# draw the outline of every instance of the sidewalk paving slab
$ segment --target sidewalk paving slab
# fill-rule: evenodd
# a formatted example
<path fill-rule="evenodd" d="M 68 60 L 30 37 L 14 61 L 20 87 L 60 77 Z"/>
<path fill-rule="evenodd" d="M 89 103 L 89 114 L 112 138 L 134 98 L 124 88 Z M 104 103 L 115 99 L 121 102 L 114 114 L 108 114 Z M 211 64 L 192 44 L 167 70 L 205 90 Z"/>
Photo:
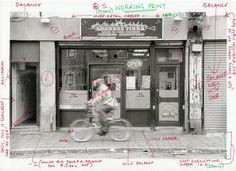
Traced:
<path fill-rule="evenodd" d="M 11 154 L 32 153 L 41 153 L 64 152 L 89 152 L 93 151 L 95 152 L 104 151 L 108 151 L 113 148 L 116 150 L 138 150 L 149 149 L 163 151 L 167 151 L 186 150 L 190 152 L 195 151 L 201 152 L 212 153 L 218 152 L 221 153 L 225 152 L 224 135 L 220 133 L 218 134 L 214 133 L 214 134 L 199 135 L 195 134 L 187 134 L 181 131 L 177 130 L 170 130 L 166 131 L 160 130 L 152 131 L 147 128 L 134 128 L 132 135 L 129 141 L 123 142 L 118 142 L 114 141 L 108 136 L 104 136 L 100 137 L 97 135 L 91 140 L 87 142 L 75 142 L 70 136 L 66 136 L 67 132 L 65 131 L 60 131 L 45 133 L 36 133 L 36 134 L 24 132 L 11 132 L 10 140 L 11 140 L 10 146 Z M 174 140 L 163 140 L 163 138 L 169 137 L 173 137 L 173 136 L 177 138 Z M 60 140 L 66 138 L 66 142 L 60 141 Z"/>

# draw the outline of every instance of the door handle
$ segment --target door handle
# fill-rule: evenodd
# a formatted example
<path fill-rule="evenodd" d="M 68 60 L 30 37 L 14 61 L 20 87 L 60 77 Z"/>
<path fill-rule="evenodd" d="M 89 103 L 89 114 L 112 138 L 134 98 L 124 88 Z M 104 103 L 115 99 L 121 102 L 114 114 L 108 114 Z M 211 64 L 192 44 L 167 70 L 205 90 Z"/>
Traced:
<path fill-rule="evenodd" d="M 154 104 L 152 108 L 155 109 L 156 109 L 155 106 Z"/>

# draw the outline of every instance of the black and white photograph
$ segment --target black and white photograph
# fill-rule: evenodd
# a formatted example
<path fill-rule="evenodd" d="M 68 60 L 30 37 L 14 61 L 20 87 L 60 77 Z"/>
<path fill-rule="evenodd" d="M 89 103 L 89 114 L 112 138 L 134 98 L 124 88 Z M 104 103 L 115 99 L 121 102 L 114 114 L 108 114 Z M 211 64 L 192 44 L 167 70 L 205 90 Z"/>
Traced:
<path fill-rule="evenodd" d="M 1 93 L 0 102 L 1 122 L 1 153 L 0 170 L 13 170 L 19 168 L 23 168 L 31 170 L 66 169 L 95 170 L 135 170 L 195 169 L 199 170 L 218 169 L 232 170 L 236 166 L 234 158 L 235 150 L 234 146 L 235 140 L 235 102 L 236 96 L 235 47 L 236 39 L 235 28 L 236 2 L 230 1 L 183 1 L 145 1 L 141 0 L 117 1 L 108 0 L 104 1 L 81 0 L 75 1 L 49 1 L 26 0 L 14 1 L 0 2 L 0 22 L 4 23 L 1 28 L 1 35 L 0 50 L 4 51 L 0 59 Z"/>

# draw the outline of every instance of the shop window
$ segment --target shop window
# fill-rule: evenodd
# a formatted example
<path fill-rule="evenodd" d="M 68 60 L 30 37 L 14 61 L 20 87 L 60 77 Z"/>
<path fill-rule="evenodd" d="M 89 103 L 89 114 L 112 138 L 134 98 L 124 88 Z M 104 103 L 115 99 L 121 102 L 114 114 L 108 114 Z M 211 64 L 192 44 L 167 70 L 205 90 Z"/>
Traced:
<path fill-rule="evenodd" d="M 60 84 L 61 90 L 87 90 L 86 79 L 87 70 L 87 66 L 85 54 L 84 50 L 62 50 L 61 60 L 61 69 L 60 67 L 61 80 Z"/>
<path fill-rule="evenodd" d="M 129 109 L 141 109 L 139 108 L 145 109 L 149 109 L 150 107 L 150 71 L 149 54 L 149 50 L 147 49 L 129 49 L 127 54 L 126 75 L 126 108 Z"/>
<path fill-rule="evenodd" d="M 60 78 L 60 109 L 85 109 L 88 96 L 87 89 L 88 91 L 88 86 L 86 82 L 87 70 L 87 58 L 85 50 L 63 49 L 61 52 L 60 62 L 60 66 L 59 70 Z"/>
<path fill-rule="evenodd" d="M 134 49 L 133 51 L 129 50 L 127 63 L 126 82 L 126 89 L 129 90 L 137 90 L 150 89 L 150 66 L 148 58 L 149 58 L 149 51 L 146 49 Z"/>
<path fill-rule="evenodd" d="M 182 50 L 180 49 L 156 49 L 156 52 L 157 62 L 161 63 L 164 62 L 182 62 Z"/>

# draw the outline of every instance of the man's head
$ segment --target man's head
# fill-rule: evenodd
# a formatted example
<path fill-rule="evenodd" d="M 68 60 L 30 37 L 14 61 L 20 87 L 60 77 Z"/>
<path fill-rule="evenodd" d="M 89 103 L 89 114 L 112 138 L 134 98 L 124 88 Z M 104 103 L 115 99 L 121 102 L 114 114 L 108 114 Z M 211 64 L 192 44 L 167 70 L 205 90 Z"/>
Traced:
<path fill-rule="evenodd" d="M 105 76 L 102 78 L 104 78 L 104 82 L 107 86 L 111 85 L 111 77 L 110 79 L 107 75 L 103 75 Z"/>

